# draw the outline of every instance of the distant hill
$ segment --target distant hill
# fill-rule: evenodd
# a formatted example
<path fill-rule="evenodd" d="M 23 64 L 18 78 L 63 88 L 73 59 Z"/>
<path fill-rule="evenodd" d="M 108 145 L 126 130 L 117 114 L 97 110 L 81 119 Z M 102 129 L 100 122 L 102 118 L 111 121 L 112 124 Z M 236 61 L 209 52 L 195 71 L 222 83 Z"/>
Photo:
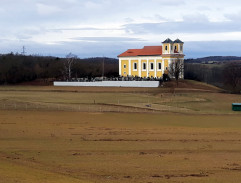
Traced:
<path fill-rule="evenodd" d="M 216 62 L 220 62 L 235 61 L 241 61 L 241 57 L 231 56 L 211 56 L 207 57 L 192 59 L 185 59 L 185 63 L 201 63 Z"/>

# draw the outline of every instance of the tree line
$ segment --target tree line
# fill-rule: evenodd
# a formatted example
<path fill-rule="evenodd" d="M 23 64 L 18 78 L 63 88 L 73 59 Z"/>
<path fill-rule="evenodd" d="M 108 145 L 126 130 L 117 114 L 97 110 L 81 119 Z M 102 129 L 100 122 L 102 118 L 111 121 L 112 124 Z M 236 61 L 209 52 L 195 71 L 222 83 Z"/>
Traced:
<path fill-rule="evenodd" d="M 217 86 L 233 93 L 240 93 L 241 91 L 241 61 L 224 61 L 226 62 L 221 62 L 217 64 L 209 64 L 191 63 L 185 62 L 184 68 L 185 72 L 184 74 L 185 79 L 189 79 L 203 82 Z"/>
<path fill-rule="evenodd" d="M 30 81 L 33 81 L 37 79 L 46 79 L 51 78 L 54 80 L 59 80 L 64 79 L 65 75 L 65 64 L 69 58 L 50 57 L 34 56 L 27 56 L 10 53 L 8 54 L 0 55 L 0 84 L 13 84 Z M 75 78 L 88 77 L 96 77 L 104 75 L 104 76 L 109 77 L 113 76 L 114 77 L 118 76 L 118 59 L 97 57 L 95 58 L 91 58 L 83 59 L 75 58 L 74 62 L 71 68 L 71 77 Z"/>
<path fill-rule="evenodd" d="M 118 67 L 119 69 L 118 59 L 101 57 L 80 59 L 73 55 L 68 54 L 66 58 L 35 56 L 36 55 L 27 56 L 11 53 L 9 54 L 0 55 L 0 84 L 13 84 L 37 80 L 46 80 L 50 78 L 53 80 L 68 80 L 73 78 L 94 77 L 99 77 L 103 76 L 110 77 L 116 77 L 119 75 Z M 221 61 L 226 57 L 208 57 L 203 60 L 221 60 L 217 63 L 213 64 L 204 64 L 199 62 L 195 62 L 195 60 L 185 60 L 184 71 L 184 79 L 190 79 L 208 83 L 236 93 L 240 93 L 241 87 L 241 61 Z M 71 61 L 71 67 L 69 70 L 69 63 Z M 183 65 L 178 71 L 183 69 Z M 173 75 L 177 75 L 174 72 Z"/>

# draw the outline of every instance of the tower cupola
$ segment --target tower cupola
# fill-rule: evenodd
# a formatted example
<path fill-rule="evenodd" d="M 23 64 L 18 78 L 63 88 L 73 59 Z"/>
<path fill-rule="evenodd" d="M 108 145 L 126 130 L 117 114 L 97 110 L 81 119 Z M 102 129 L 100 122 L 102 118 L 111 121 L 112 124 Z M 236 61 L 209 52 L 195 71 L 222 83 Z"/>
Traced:
<path fill-rule="evenodd" d="M 183 43 L 180 39 L 176 39 L 173 43 L 174 49 L 174 53 L 181 54 L 183 54 L 183 47 L 184 41 Z"/>
<path fill-rule="evenodd" d="M 163 54 L 173 54 L 173 46 L 174 42 L 170 39 L 169 38 L 167 39 L 163 42 L 162 41 L 163 45 Z"/>

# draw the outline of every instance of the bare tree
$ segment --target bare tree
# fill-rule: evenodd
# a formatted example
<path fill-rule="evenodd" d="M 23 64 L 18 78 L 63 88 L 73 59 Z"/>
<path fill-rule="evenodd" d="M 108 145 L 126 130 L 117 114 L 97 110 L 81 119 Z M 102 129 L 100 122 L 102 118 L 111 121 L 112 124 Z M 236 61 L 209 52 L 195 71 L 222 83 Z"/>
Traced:
<path fill-rule="evenodd" d="M 224 70 L 225 82 L 228 85 L 232 87 L 233 92 L 236 92 L 236 89 L 239 84 L 241 84 L 241 65 L 237 63 L 230 63 L 228 64 L 227 64 Z"/>
<path fill-rule="evenodd" d="M 178 86 L 178 84 L 179 78 L 183 78 L 184 70 L 184 61 L 180 59 L 175 59 L 177 60 L 173 60 L 170 64 L 169 66 L 168 73 L 170 78 L 175 78 L 177 86 Z"/>
<path fill-rule="evenodd" d="M 74 62 L 77 58 L 77 56 L 71 53 L 70 53 L 66 55 L 66 59 L 64 61 L 64 76 L 66 80 L 67 78 L 69 82 L 71 79 L 72 69 Z"/>

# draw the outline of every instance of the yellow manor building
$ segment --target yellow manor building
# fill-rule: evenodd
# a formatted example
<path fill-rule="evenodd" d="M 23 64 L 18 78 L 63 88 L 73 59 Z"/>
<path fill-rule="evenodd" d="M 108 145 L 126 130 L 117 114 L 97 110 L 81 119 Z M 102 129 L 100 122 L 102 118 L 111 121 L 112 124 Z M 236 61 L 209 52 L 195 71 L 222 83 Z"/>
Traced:
<path fill-rule="evenodd" d="M 136 76 L 141 77 L 145 77 L 162 78 L 164 73 L 168 74 L 168 69 L 171 63 L 177 60 L 183 61 L 184 60 L 183 47 L 184 42 L 178 39 L 174 41 L 168 38 L 163 43 L 162 41 L 162 46 L 146 46 L 145 45 L 143 49 L 129 49 L 125 52 L 121 54 L 118 56 L 119 60 L 119 75 L 124 77 L 131 76 L 135 77 Z M 180 77 L 183 78 L 183 71 Z"/>

